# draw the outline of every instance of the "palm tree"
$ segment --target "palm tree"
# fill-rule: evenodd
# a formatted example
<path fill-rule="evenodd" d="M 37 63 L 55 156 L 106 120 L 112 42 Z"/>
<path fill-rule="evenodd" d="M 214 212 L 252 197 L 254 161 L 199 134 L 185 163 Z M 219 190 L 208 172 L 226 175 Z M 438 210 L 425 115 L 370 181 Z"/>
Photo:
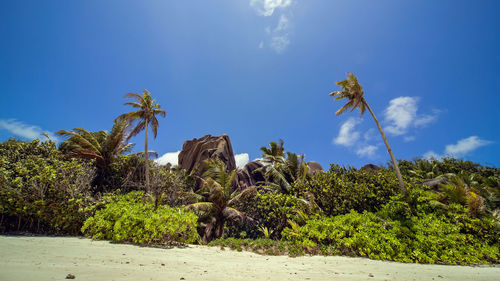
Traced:
<path fill-rule="evenodd" d="M 302 181 L 306 179 L 308 168 L 306 161 L 305 163 L 304 155 L 299 155 L 290 152 L 286 152 L 286 156 L 285 158 L 284 142 L 280 139 L 278 143 L 272 141 L 269 145 L 269 148 L 265 147 L 261 147 L 264 166 L 255 171 L 265 171 L 266 182 L 266 186 L 270 188 L 287 194 L 291 192 L 292 187 L 295 182 Z"/>
<path fill-rule="evenodd" d="M 128 93 L 124 97 L 133 99 L 137 102 L 127 102 L 123 105 L 129 105 L 136 109 L 138 109 L 121 115 L 116 120 L 125 120 L 130 123 L 138 121 L 136 127 L 130 132 L 129 138 L 135 136 L 144 130 L 145 134 L 144 153 L 146 161 L 145 172 L 146 188 L 149 192 L 149 166 L 148 135 L 148 128 L 150 124 L 155 139 L 156 138 L 159 124 L 156 115 L 166 116 L 166 112 L 160 109 L 161 106 L 152 98 L 150 92 L 144 89 L 142 96 L 136 93 Z"/>
<path fill-rule="evenodd" d="M 110 133 L 106 131 L 90 132 L 82 128 L 75 128 L 71 131 L 67 130 L 61 130 L 57 132 L 58 135 L 69 138 L 60 145 L 60 150 L 68 156 L 73 158 L 90 159 L 94 160 L 98 171 L 97 179 L 94 182 L 101 185 L 105 179 L 110 165 L 114 161 L 116 157 L 130 151 L 134 144 L 132 143 L 126 143 L 128 138 L 127 133 L 128 124 L 124 121 L 115 121 L 112 129 Z"/>
<path fill-rule="evenodd" d="M 279 143 L 273 142 L 269 143 L 270 147 L 268 148 L 264 146 L 259 149 L 262 151 L 263 162 L 266 164 L 273 165 L 284 162 L 284 142 L 281 138 L 278 142 Z"/>
<path fill-rule="evenodd" d="M 370 107 L 364 98 L 364 94 L 362 86 L 358 82 L 357 78 L 351 73 L 347 73 L 348 78 L 346 80 L 338 81 L 335 83 L 343 89 L 341 90 L 330 93 L 330 96 L 335 97 L 335 100 L 347 99 L 348 101 L 345 105 L 336 112 L 336 115 L 339 115 L 345 112 L 346 110 L 351 109 L 351 113 L 356 108 L 360 111 L 361 115 L 368 109 L 372 116 L 377 126 L 386 146 L 388 152 L 391 158 L 402 192 L 406 195 L 407 193 L 402 177 L 402 176 L 392 150 L 389 145 L 386 137 L 384 133 L 378 120 Z"/>
<path fill-rule="evenodd" d="M 203 238 L 204 242 L 208 242 L 214 239 L 224 236 L 224 227 L 227 220 L 235 220 L 244 221 L 246 220 L 253 221 L 252 219 L 245 216 L 245 214 L 234 208 L 237 202 L 245 195 L 256 191 L 255 187 L 247 188 L 242 191 L 236 190 L 232 192 L 236 174 L 236 170 L 227 173 L 227 168 L 223 161 L 219 159 L 210 159 L 205 162 L 207 165 L 207 170 L 203 175 L 203 188 L 198 192 L 207 192 L 206 201 L 194 203 L 187 206 L 188 209 L 198 212 L 200 215 L 200 221 L 204 221 L 205 227 Z"/>

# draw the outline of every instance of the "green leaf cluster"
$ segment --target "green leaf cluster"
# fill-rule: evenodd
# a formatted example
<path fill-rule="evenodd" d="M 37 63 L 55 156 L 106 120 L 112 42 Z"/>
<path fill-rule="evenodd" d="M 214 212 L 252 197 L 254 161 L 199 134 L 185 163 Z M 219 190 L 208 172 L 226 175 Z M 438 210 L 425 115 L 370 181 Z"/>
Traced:
<path fill-rule="evenodd" d="M 66 160 L 51 141 L 41 142 L 37 140 L 26 142 L 11 139 L 0 144 L 0 214 L 1 218 L 0 231 L 25 231 L 56 234 L 71 234 L 76 235 L 80 233 L 80 228 L 86 218 L 86 214 L 80 210 L 93 202 L 89 195 L 90 183 L 94 176 L 94 170 L 91 165 L 77 160 Z"/>
<path fill-rule="evenodd" d="M 415 188 L 410 191 L 409 202 L 402 200 L 402 196 L 396 196 L 377 213 L 365 211 L 362 213 L 352 210 L 348 214 L 318 219 L 310 219 L 304 225 L 292 224 L 282 232 L 283 239 L 291 241 L 304 248 L 315 249 L 319 252 L 329 255 L 346 255 L 367 257 L 373 259 L 391 260 L 403 262 L 462 264 L 496 263 L 500 262 L 500 229 L 497 221 L 492 216 L 485 216 L 481 218 L 470 217 L 466 208 L 458 204 L 445 205 L 436 203 L 436 194 Z"/>
<path fill-rule="evenodd" d="M 94 215 L 86 220 L 82 228 L 82 232 L 87 236 L 97 239 L 102 239 L 111 240 L 117 242 L 128 242 L 143 245 L 168 245 L 176 242 L 183 243 L 192 243 L 196 242 L 198 238 L 197 229 L 196 230 L 198 217 L 193 213 L 180 208 L 174 208 L 164 205 L 155 208 L 154 202 L 145 201 L 144 193 L 141 191 L 135 191 L 126 194 L 110 196 L 102 200 L 106 202 L 102 208 L 96 211 Z"/>
<path fill-rule="evenodd" d="M 309 193 L 313 195 L 316 203 L 326 215 L 333 216 L 347 213 L 352 209 L 361 212 L 365 210 L 370 211 L 376 211 L 383 204 L 388 202 L 390 197 L 398 193 L 399 189 L 397 178 L 392 170 L 382 169 L 376 172 L 368 172 L 349 168 L 341 167 L 337 165 L 331 165 L 329 172 L 316 173 L 309 178 L 302 182 L 297 182 L 294 187 L 294 193 L 302 197 Z"/>

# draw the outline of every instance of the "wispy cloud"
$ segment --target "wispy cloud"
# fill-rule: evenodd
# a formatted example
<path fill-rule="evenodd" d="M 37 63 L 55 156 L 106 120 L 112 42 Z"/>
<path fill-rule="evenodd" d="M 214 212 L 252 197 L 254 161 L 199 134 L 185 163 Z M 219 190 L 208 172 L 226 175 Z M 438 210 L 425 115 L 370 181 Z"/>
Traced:
<path fill-rule="evenodd" d="M 368 157 L 370 158 L 374 156 L 376 151 L 377 151 L 378 147 L 374 145 L 365 145 L 360 147 L 356 150 L 356 154 L 361 157 Z"/>
<path fill-rule="evenodd" d="M 337 136 L 333 139 L 332 144 L 339 145 L 350 148 L 358 156 L 364 158 L 373 158 L 378 150 L 378 145 L 371 144 L 369 143 L 374 141 L 375 131 L 371 128 L 362 135 L 360 131 L 356 129 L 356 126 L 362 122 L 362 120 L 351 117 L 340 126 L 339 132 Z"/>
<path fill-rule="evenodd" d="M 242 168 L 249 162 L 249 154 L 247 153 L 240 153 L 242 154 L 238 154 L 234 155 L 237 168 L 241 169 Z"/>
<path fill-rule="evenodd" d="M 283 53 L 283 52 L 287 47 L 290 43 L 290 41 L 287 35 L 282 35 L 284 36 L 275 36 L 271 38 L 270 47 L 276 51 L 279 54 Z"/>
<path fill-rule="evenodd" d="M 360 132 L 355 130 L 355 127 L 360 121 L 352 117 L 345 122 L 341 125 L 338 136 L 333 140 L 334 145 L 335 144 L 340 145 L 348 147 L 352 146 L 359 140 L 360 136 Z"/>
<path fill-rule="evenodd" d="M 181 151 L 176 151 L 178 152 L 169 152 L 164 154 L 160 157 L 155 160 L 155 164 L 156 163 L 160 165 L 165 165 L 169 163 L 173 166 L 178 165 L 178 156 L 180 152 Z"/>
<path fill-rule="evenodd" d="M 34 125 L 30 125 L 22 122 L 15 119 L 0 119 L 0 129 L 3 129 L 16 136 L 26 139 L 44 139 L 43 133 L 47 133 L 51 140 L 58 142 L 57 137 L 52 133 L 42 129 L 38 126 Z"/>
<path fill-rule="evenodd" d="M 259 44 L 259 49 L 263 49 L 266 45 L 267 46 L 272 49 L 279 54 L 283 53 L 290 44 L 290 33 L 291 25 L 290 16 L 283 14 L 284 10 L 292 4 L 292 0 L 250 0 L 250 5 L 256 10 L 258 15 L 266 17 L 270 17 L 274 14 L 276 9 L 280 9 L 281 11 L 278 21 L 274 29 L 269 26 L 265 28 L 265 32 L 268 37 L 265 41 L 261 41 Z"/>
<path fill-rule="evenodd" d="M 396 135 L 401 135 L 406 133 L 409 127 L 416 118 L 417 106 L 417 99 L 412 97 L 399 97 L 390 101 L 389 105 L 386 109 L 384 113 L 385 119 L 390 125 L 386 126 L 385 130 L 389 133 Z"/>
<path fill-rule="evenodd" d="M 485 146 L 492 143 L 493 142 L 481 139 L 477 136 L 473 136 L 460 140 L 455 144 L 446 145 L 445 150 L 445 154 L 448 155 L 452 156 L 456 156 L 456 157 L 465 155 L 479 148 L 480 147 Z"/>
<path fill-rule="evenodd" d="M 390 101 L 388 106 L 384 112 L 385 121 L 388 125 L 385 126 L 385 131 L 393 135 L 398 136 L 403 135 L 408 133 L 411 127 L 424 127 L 433 122 L 436 121 L 439 114 L 439 110 L 434 110 L 432 114 L 418 114 L 418 105 L 419 97 L 399 97 Z"/>
<path fill-rule="evenodd" d="M 275 10 L 278 9 L 282 9 L 287 7 L 291 5 L 292 4 L 292 0 L 251 0 L 250 2 L 250 6 L 252 6 L 260 16 L 272 16 Z"/>
<path fill-rule="evenodd" d="M 494 142 L 482 139 L 477 136 L 470 136 L 470 137 L 462 139 L 458 141 L 454 144 L 449 144 L 445 146 L 445 150 L 443 154 L 439 154 L 431 150 L 431 151 L 426 152 L 423 156 L 424 159 L 429 159 L 433 158 L 436 159 L 440 159 L 444 157 L 461 157 L 471 153 L 479 148 L 493 143 Z"/>

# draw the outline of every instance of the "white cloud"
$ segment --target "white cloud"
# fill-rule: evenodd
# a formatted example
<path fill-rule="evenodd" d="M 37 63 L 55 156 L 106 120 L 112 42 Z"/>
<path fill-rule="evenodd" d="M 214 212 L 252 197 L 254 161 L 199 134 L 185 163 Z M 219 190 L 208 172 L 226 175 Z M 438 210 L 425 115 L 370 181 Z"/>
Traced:
<path fill-rule="evenodd" d="M 414 121 L 415 126 L 419 127 L 423 127 L 430 123 L 434 122 L 437 118 L 437 115 L 423 115 L 419 117 Z"/>
<path fill-rule="evenodd" d="M 269 16 L 273 15 L 275 9 L 289 7 L 292 2 L 292 0 L 251 0 L 250 2 L 250 6 L 251 6 L 256 10 L 259 15 L 264 16 Z"/>
<path fill-rule="evenodd" d="M 178 152 L 169 152 L 164 154 L 160 157 L 155 160 L 155 164 L 156 163 L 160 165 L 165 165 L 169 163 L 173 166 L 178 165 L 178 156 L 180 152 L 181 151 L 176 151 Z"/>
<path fill-rule="evenodd" d="M 290 43 L 290 41 L 287 34 L 282 36 L 275 36 L 271 38 L 270 47 L 274 49 L 278 54 L 281 54 L 286 48 Z"/>
<path fill-rule="evenodd" d="M 249 162 L 249 154 L 247 153 L 240 153 L 242 154 L 238 154 L 234 155 L 236 163 L 237 168 L 241 169 L 242 168 Z"/>
<path fill-rule="evenodd" d="M 10 133 L 22 138 L 29 139 L 42 139 L 46 138 L 41 133 L 47 133 L 52 141 L 58 142 L 58 139 L 53 133 L 42 130 L 40 127 L 33 125 L 29 125 L 15 119 L 0 119 L 0 128 L 9 131 Z"/>
<path fill-rule="evenodd" d="M 360 134 L 359 132 L 354 130 L 356 125 L 360 122 L 355 119 L 356 118 L 351 117 L 345 122 L 341 126 L 339 132 L 339 134 L 333 141 L 336 145 L 351 146 L 354 144 L 359 140 Z"/>
<path fill-rule="evenodd" d="M 446 145 L 445 150 L 445 154 L 448 155 L 457 157 L 458 156 L 462 156 L 467 154 L 477 149 L 478 148 L 492 143 L 491 141 L 483 140 L 476 136 L 473 136 L 460 140 L 455 144 Z"/>
<path fill-rule="evenodd" d="M 399 97 L 390 101 L 388 106 L 384 112 L 385 121 L 388 125 L 384 128 L 387 132 L 393 135 L 398 136 L 408 133 L 410 127 L 424 127 L 433 122 L 436 121 L 440 111 L 434 109 L 432 114 L 426 114 L 420 115 L 417 113 L 418 109 L 418 105 L 419 97 Z"/>
<path fill-rule="evenodd" d="M 365 145 L 367 146 L 363 146 L 357 149 L 356 154 L 361 157 L 372 157 L 374 156 L 376 151 L 378 148 L 377 146 L 371 145 Z"/>
<path fill-rule="evenodd" d="M 259 44 L 259 49 L 262 49 L 264 47 L 264 43 L 262 40 Z"/>
<path fill-rule="evenodd" d="M 385 129 L 388 132 L 394 135 L 401 135 L 406 133 L 408 128 L 416 117 L 417 107 L 417 98 L 411 97 L 399 97 L 390 101 L 389 105 L 386 109 L 384 113 L 386 121 L 390 123 Z"/>

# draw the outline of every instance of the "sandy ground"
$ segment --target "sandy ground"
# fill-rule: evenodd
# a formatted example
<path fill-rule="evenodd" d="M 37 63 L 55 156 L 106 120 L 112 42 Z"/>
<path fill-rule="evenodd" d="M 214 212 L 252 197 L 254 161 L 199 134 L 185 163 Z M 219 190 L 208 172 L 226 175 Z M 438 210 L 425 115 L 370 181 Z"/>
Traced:
<path fill-rule="evenodd" d="M 212 247 L 196 246 L 167 249 L 140 247 L 72 237 L 48 237 L 0 236 L 0 281 L 15 280 L 64 280 L 68 274 L 73 274 L 76 280 L 399 280 L 500 280 L 500 267 L 475 267 L 411 264 L 376 261 L 360 258 L 309 256 L 294 258 L 283 256 L 263 256 L 247 252 L 239 252 Z"/>

